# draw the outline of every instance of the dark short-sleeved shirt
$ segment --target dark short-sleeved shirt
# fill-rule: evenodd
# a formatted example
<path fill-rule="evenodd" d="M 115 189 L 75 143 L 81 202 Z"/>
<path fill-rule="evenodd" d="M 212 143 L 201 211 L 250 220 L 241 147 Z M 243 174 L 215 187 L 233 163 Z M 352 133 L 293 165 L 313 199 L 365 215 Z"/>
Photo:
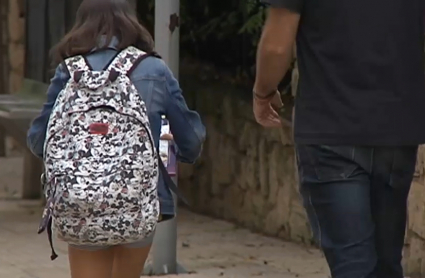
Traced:
<path fill-rule="evenodd" d="M 425 143 L 425 88 L 424 65 L 424 0 L 322 0 L 318 1 L 296 0 L 263 0 L 273 7 L 286 8 L 300 14 L 301 18 L 297 37 L 297 52 L 300 78 L 296 97 L 294 134 L 296 143 L 303 144 L 375 145 L 413 145 Z"/>

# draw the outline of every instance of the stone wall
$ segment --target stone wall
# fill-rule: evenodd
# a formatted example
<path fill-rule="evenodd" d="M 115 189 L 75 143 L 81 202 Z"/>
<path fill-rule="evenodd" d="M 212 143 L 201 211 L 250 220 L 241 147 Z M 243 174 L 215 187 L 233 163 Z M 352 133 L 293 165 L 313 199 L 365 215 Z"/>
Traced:
<path fill-rule="evenodd" d="M 290 127 L 286 127 L 280 130 L 266 130 L 258 126 L 253 119 L 249 90 L 244 91 L 246 97 L 241 97 L 237 90 L 224 85 L 213 87 L 204 82 L 197 86 L 191 73 L 191 80 L 186 80 L 185 73 L 181 74 L 182 86 L 189 104 L 200 112 L 207 128 L 208 135 L 201 158 L 195 165 L 181 165 L 179 172 L 179 184 L 195 211 L 231 221 L 265 234 L 308 244 L 313 242 L 307 219 L 298 193 L 294 153 Z M 409 217 L 405 253 L 405 270 L 414 277 L 422 277 L 425 272 L 425 146 L 420 146 L 418 162 L 409 203 Z"/>
<path fill-rule="evenodd" d="M 196 165 L 181 165 L 179 173 L 179 183 L 183 191 L 196 211 L 226 219 L 266 234 L 300 242 L 311 243 L 312 238 L 304 210 L 301 204 L 297 188 L 293 146 L 290 126 L 277 130 L 265 130 L 258 125 L 253 118 L 251 104 L 232 89 L 224 86 L 215 88 L 208 86 L 190 89 L 185 93 L 189 103 L 201 113 L 207 129 L 208 136 L 204 146 L 203 154 Z M 185 82 L 183 74 L 182 79 L 183 88 L 191 87 L 194 83 Z M 242 93 L 250 95 L 249 90 Z"/>
<path fill-rule="evenodd" d="M 421 275 L 425 275 L 425 170 L 425 146 L 420 146 L 418 156 L 416 171 L 409 199 L 409 215 L 406 241 L 405 256 L 405 264 L 407 273 L 415 275 L 418 277 L 424 277 Z"/>

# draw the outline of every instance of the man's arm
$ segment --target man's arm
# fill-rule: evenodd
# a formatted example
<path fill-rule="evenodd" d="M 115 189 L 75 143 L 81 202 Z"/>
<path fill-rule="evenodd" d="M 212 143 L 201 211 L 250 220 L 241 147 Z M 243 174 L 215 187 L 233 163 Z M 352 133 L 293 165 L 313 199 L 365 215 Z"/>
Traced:
<path fill-rule="evenodd" d="M 261 39 L 257 50 L 256 79 L 254 87 L 254 92 L 259 96 L 266 96 L 276 90 L 279 83 L 287 71 L 292 61 L 293 55 L 293 49 L 298 28 L 303 0 L 264 0 L 264 2 L 270 5 L 268 16 L 263 30 Z"/>

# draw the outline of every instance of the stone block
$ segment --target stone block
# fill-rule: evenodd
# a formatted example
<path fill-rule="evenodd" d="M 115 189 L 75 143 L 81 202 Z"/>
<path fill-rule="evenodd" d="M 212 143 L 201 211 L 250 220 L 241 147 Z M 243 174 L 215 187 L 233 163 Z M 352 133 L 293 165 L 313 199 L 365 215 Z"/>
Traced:
<path fill-rule="evenodd" d="M 242 126 L 241 133 L 238 137 L 239 141 L 238 144 L 239 149 L 242 151 L 248 150 L 252 148 L 257 148 L 258 143 L 261 133 L 259 132 L 260 128 L 255 124 L 251 122 L 245 121 Z"/>
<path fill-rule="evenodd" d="M 220 110 L 222 102 L 222 97 L 220 93 L 215 94 L 211 93 L 208 90 L 208 93 L 204 94 L 202 94 L 202 97 L 196 97 L 196 93 L 200 93 L 198 92 L 191 94 L 186 94 L 185 92 L 185 96 L 188 100 L 188 103 L 192 103 L 191 102 L 195 103 L 196 109 L 203 112 L 203 115 L 214 115 L 220 114 Z M 195 99 L 191 99 L 191 97 L 193 98 Z"/>
<path fill-rule="evenodd" d="M 417 182 L 413 182 L 409 198 L 409 206 L 408 210 L 409 216 L 409 229 L 416 234 L 421 237 L 425 239 L 425 185 Z"/>
<path fill-rule="evenodd" d="M 211 171 L 205 171 L 197 172 L 195 181 L 190 185 L 192 185 L 189 190 L 194 190 L 192 191 L 199 193 L 193 199 L 188 201 L 194 204 L 194 207 L 198 208 L 202 211 L 206 211 L 214 215 L 214 207 L 210 206 L 211 201 L 213 198 L 210 193 L 211 181 Z"/>
<path fill-rule="evenodd" d="M 425 162 L 425 146 L 421 145 L 418 149 L 417 161 L 415 171 L 415 178 L 418 179 L 422 178 L 422 182 L 423 182 Z"/>
<path fill-rule="evenodd" d="M 425 256 L 425 244 L 424 240 L 415 236 L 410 236 L 410 242 L 408 247 L 404 253 L 404 267 L 405 272 L 414 277 L 422 277 L 422 274 L 425 273 L 425 260 L 423 259 Z"/>
<path fill-rule="evenodd" d="M 244 193 L 239 187 L 232 184 L 225 188 L 223 195 L 223 212 L 225 219 L 234 221 L 238 221 L 243 213 L 242 209 L 244 200 Z"/>
<path fill-rule="evenodd" d="M 269 192 L 269 166 L 270 168 L 269 159 L 270 154 L 269 151 L 267 141 L 263 139 L 261 139 L 258 146 L 259 152 L 258 171 L 259 169 L 259 187 L 260 191 L 259 194 L 260 194 L 265 198 L 268 196 Z"/>
<path fill-rule="evenodd" d="M 224 135 L 219 135 L 214 139 L 215 145 L 215 151 L 209 154 L 209 156 L 211 159 L 213 175 L 212 176 L 212 184 L 226 184 L 234 182 L 236 172 L 235 161 L 238 156 L 236 149 L 232 141 L 228 136 Z"/>
<path fill-rule="evenodd" d="M 239 117 L 240 118 L 253 123 L 258 127 L 260 127 L 260 125 L 256 123 L 255 118 L 253 112 L 251 97 L 249 101 L 245 100 L 243 100 L 239 98 L 240 99 L 235 99 L 234 106 L 235 116 Z"/>
<path fill-rule="evenodd" d="M 179 163 L 178 166 L 178 175 L 179 179 L 183 180 L 192 178 L 194 174 L 194 165 L 190 164 L 183 163 Z"/>
<path fill-rule="evenodd" d="M 258 169 L 257 155 L 258 151 L 257 149 L 250 149 L 246 151 L 246 155 L 244 158 L 240 158 L 240 169 L 239 174 L 236 178 L 237 184 L 241 189 L 246 190 L 255 190 L 259 186 Z"/>
<path fill-rule="evenodd" d="M 302 242 L 307 244 L 311 244 L 313 242 L 313 238 L 310 226 L 309 225 L 307 216 L 304 208 L 301 204 L 301 200 L 298 194 L 294 194 L 291 198 L 291 207 L 289 219 L 290 237 L 291 240 L 297 242 Z"/>
<path fill-rule="evenodd" d="M 273 236 L 278 236 L 279 233 L 283 224 L 279 221 L 277 220 L 278 216 L 278 211 L 275 209 L 273 209 L 267 214 L 265 220 L 265 224 L 263 228 L 263 232 L 266 234 Z"/>
<path fill-rule="evenodd" d="M 232 98 L 225 98 L 223 99 L 222 108 L 222 124 L 223 132 L 229 135 L 237 137 L 242 133 L 243 125 L 240 124 L 240 122 L 236 116 L 235 118 L 234 103 L 234 102 Z"/>
<path fill-rule="evenodd" d="M 264 212 L 267 208 L 267 205 L 262 196 L 252 189 L 251 191 L 246 191 L 244 196 L 243 207 L 242 223 L 249 228 L 259 231 L 263 230 L 265 220 L 265 216 Z"/>

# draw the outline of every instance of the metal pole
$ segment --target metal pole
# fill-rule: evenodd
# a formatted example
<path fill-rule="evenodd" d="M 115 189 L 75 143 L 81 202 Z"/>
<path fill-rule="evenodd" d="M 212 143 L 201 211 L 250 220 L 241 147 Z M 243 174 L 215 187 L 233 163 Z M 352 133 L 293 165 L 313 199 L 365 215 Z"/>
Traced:
<path fill-rule="evenodd" d="M 168 65 L 174 74 L 176 78 L 178 78 L 179 70 L 179 43 L 180 39 L 179 24 L 179 20 L 180 0 L 155 0 L 155 47 L 157 52 L 161 55 L 163 59 Z"/>
<path fill-rule="evenodd" d="M 157 52 L 161 55 L 163 59 L 168 65 L 176 78 L 178 78 L 179 68 L 179 20 L 180 0 L 155 0 L 155 47 Z M 150 275 L 177 274 L 187 273 L 177 262 L 177 224 L 176 219 L 172 219 L 159 224 L 155 236 L 152 248 L 152 265 L 148 265 L 145 269 L 145 274 Z M 177 209 L 177 199 L 174 195 L 174 201 Z M 177 185 L 177 176 L 173 178 Z"/>

